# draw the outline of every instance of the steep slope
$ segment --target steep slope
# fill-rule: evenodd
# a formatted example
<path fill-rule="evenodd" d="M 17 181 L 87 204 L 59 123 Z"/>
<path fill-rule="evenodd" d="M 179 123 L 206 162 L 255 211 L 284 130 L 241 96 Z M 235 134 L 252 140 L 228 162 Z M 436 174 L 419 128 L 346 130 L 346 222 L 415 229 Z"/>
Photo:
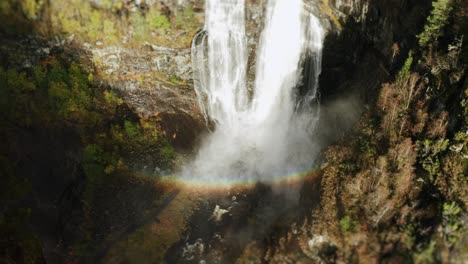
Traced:
<path fill-rule="evenodd" d="M 315 261 L 329 263 L 339 262 L 352 263 L 461 263 L 467 259 L 466 251 L 467 235 L 466 231 L 467 181 L 467 102 L 466 54 L 468 46 L 462 42 L 462 36 L 467 33 L 466 23 L 468 6 L 464 1 L 434 1 L 434 8 L 425 25 L 425 29 L 418 37 L 418 45 L 410 52 L 403 66 L 390 83 L 383 84 L 376 102 L 370 105 L 350 134 L 346 135 L 338 144 L 328 147 L 325 153 L 325 162 L 322 168 L 320 206 L 315 209 L 302 227 L 292 229 L 272 247 L 263 250 L 264 254 L 263 261 L 274 263 L 290 263 Z M 256 242 L 245 250 L 245 259 L 252 257 L 249 252 L 263 252 Z"/>
<path fill-rule="evenodd" d="M 320 87 L 322 103 L 320 141 L 324 148 L 323 166 L 305 177 L 305 183 L 293 179 L 271 186 L 263 184 L 230 188 L 213 189 L 162 181 L 158 177 L 177 166 L 176 152 L 191 153 L 207 125 L 201 115 L 193 88 L 190 42 L 203 23 L 203 0 L 162 1 L 6 0 L 0 2 L 0 16 L 4 22 L 0 27 L 0 140 L 1 185 L 0 201 L 0 258 L 7 263 L 81 262 L 190 263 L 214 262 L 263 263 L 433 263 L 458 263 L 466 260 L 467 182 L 468 83 L 466 73 L 468 46 L 462 36 L 468 36 L 468 7 L 464 0 L 437 0 L 432 2 L 425 0 L 338 0 L 306 1 L 311 12 L 316 12 L 327 29 Z M 255 50 L 263 20 L 265 1 L 248 0 L 246 13 L 249 55 L 249 88 L 254 80 Z"/>

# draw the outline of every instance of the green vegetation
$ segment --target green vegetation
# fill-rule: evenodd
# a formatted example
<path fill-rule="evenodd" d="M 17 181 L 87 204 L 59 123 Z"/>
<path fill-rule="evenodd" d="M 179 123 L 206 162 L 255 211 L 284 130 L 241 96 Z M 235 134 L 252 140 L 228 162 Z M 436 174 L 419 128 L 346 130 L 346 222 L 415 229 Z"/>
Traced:
<path fill-rule="evenodd" d="M 174 150 L 171 146 L 167 145 L 160 149 L 160 153 L 161 161 L 163 164 L 167 164 L 171 162 L 175 157 L 176 154 Z"/>
<path fill-rule="evenodd" d="M 454 202 L 449 203 L 443 203 L 443 209 L 442 213 L 443 217 L 443 222 L 445 239 L 452 245 L 456 243 L 463 236 L 462 229 L 464 228 L 462 224 L 459 219 L 459 218 L 463 210 Z"/>
<path fill-rule="evenodd" d="M 13 11 L 11 5 L 8 1 L 4 1 L 0 2 L 0 13 L 3 15 L 7 16 L 11 15 L 11 14 Z"/>
<path fill-rule="evenodd" d="M 105 92 L 104 90 L 104 98 L 106 102 L 108 105 L 119 106 L 123 104 L 123 100 L 117 96 L 114 92 L 106 90 Z"/>
<path fill-rule="evenodd" d="M 173 75 L 174 76 L 170 76 L 169 81 L 169 82 L 173 84 L 180 85 L 185 84 L 185 81 L 178 77 Z"/>
<path fill-rule="evenodd" d="M 30 19 L 34 20 L 38 18 L 39 14 L 40 11 L 44 4 L 44 1 L 42 0 L 23 0 L 25 1 L 20 1 L 21 7 L 23 11 L 23 12 L 28 19 Z"/>
<path fill-rule="evenodd" d="M 467 125 L 468 123 L 468 85 L 467 83 L 465 90 L 463 94 L 463 98 L 461 102 L 461 105 L 463 109 L 464 120 Z"/>
<path fill-rule="evenodd" d="M 414 58 L 413 57 L 413 53 L 411 50 L 408 55 L 408 57 L 398 75 L 398 82 L 399 80 L 400 84 L 403 84 L 409 80 L 411 67 L 413 63 Z"/>
<path fill-rule="evenodd" d="M 14 69 L 5 69 L 0 66 L 0 83 L 3 88 L 1 91 L 2 99 L 0 107 L 5 118 L 10 121 L 22 126 L 29 126 L 47 123 L 54 123 L 63 121 L 72 122 L 82 121 L 88 124 L 92 124 L 97 121 L 97 113 L 93 108 L 98 92 L 94 91 L 90 86 L 88 78 L 88 74 L 83 73 L 76 64 L 71 64 L 69 68 L 64 68 L 59 62 L 55 61 L 48 65 L 39 65 L 34 67 L 31 73 L 25 72 L 19 72 Z"/>
<path fill-rule="evenodd" d="M 114 118 L 116 108 L 123 104 L 123 100 L 112 91 L 98 89 L 92 86 L 93 76 L 82 71 L 77 64 L 72 63 L 67 67 L 57 60 L 53 60 L 46 65 L 38 65 L 29 71 L 18 71 L 14 69 L 5 69 L 0 66 L 0 84 L 3 88 L 0 92 L 0 109 L 4 118 L 10 122 L 23 127 L 66 124 L 77 127 L 84 132 L 83 140 L 86 144 L 90 141 L 103 141 L 104 136 L 94 136 L 92 129 L 100 129 L 102 133 L 111 135 L 122 144 L 140 144 L 152 142 L 157 145 L 158 126 L 150 120 L 137 122 L 124 119 L 121 124 L 116 123 L 111 125 L 110 130 L 99 126 L 103 120 L 108 120 Z"/>
<path fill-rule="evenodd" d="M 108 45 L 123 44 L 131 46 L 140 46 L 146 42 L 178 48 L 190 47 L 192 35 L 201 27 L 201 22 L 192 8 L 188 7 L 181 10 L 174 10 L 166 11 L 167 7 L 159 2 L 143 8 L 133 8 L 131 3 L 124 4 L 124 1 L 99 1 L 95 2 L 84 0 L 60 0 L 47 2 L 42 0 L 6 0 L 0 2 L 0 13 L 6 22 L 0 26 L 0 31 L 13 33 L 34 31 L 52 37 L 59 35 L 66 37 L 74 34 L 76 39 L 89 42 L 101 42 Z"/>
<path fill-rule="evenodd" d="M 137 13 L 130 14 L 130 18 L 129 23 L 133 26 L 134 32 L 134 39 L 137 43 L 141 43 L 149 35 L 147 22 L 144 17 Z"/>
<path fill-rule="evenodd" d="M 433 9 L 430 16 L 428 18 L 423 32 L 418 36 L 419 40 L 420 47 L 426 47 L 427 45 L 437 43 L 438 39 L 443 35 L 443 31 L 446 26 L 449 22 L 449 19 L 451 12 L 453 9 L 452 0 L 438 0 L 433 2 Z"/>
<path fill-rule="evenodd" d="M 419 264 L 435 263 L 436 262 L 434 256 L 435 255 L 436 243 L 435 241 L 430 241 L 430 243 L 421 251 L 414 254 L 414 260 L 413 258 L 414 263 Z"/>
<path fill-rule="evenodd" d="M 151 13 L 146 16 L 146 21 L 150 26 L 152 29 L 164 31 L 169 29 L 171 26 L 170 22 L 167 16 L 163 15 L 156 11 L 153 13 Z"/>
<path fill-rule="evenodd" d="M 127 135 L 131 138 L 135 137 L 137 136 L 139 132 L 137 126 L 133 123 L 129 121 L 125 121 L 124 124 L 124 128 Z"/>
<path fill-rule="evenodd" d="M 193 9 L 190 7 L 186 7 L 181 13 L 176 16 L 176 24 L 179 28 L 183 28 L 187 26 L 188 25 L 192 25 L 196 23 L 195 13 Z"/>
<path fill-rule="evenodd" d="M 358 141 L 359 149 L 362 153 L 366 154 L 369 158 L 374 157 L 376 154 L 376 149 L 371 140 L 370 137 L 370 136 L 365 135 L 367 136 L 364 136 L 358 137 Z"/>
<path fill-rule="evenodd" d="M 427 140 L 417 142 L 417 148 L 419 155 L 420 163 L 424 169 L 428 172 L 430 181 L 433 182 L 436 178 L 436 177 L 441 171 L 441 155 L 448 149 L 449 145 L 449 139 L 441 139 L 434 141 L 425 139 Z"/>
<path fill-rule="evenodd" d="M 353 219 L 349 216 L 344 216 L 346 217 L 341 218 L 340 223 L 341 229 L 346 232 L 354 232 L 355 230 L 355 223 Z"/>
<path fill-rule="evenodd" d="M 103 198 L 103 194 L 111 187 L 119 191 L 129 184 L 139 187 L 138 182 L 143 181 L 133 166 L 142 159 L 150 160 L 163 170 L 170 170 L 176 153 L 160 129 L 157 119 L 141 119 L 131 110 L 115 92 L 96 87 L 93 82 L 93 75 L 82 70 L 77 63 L 68 63 L 63 54 L 56 54 L 29 69 L 19 70 L 12 68 L 0 67 L 0 123 L 5 132 L 0 133 L 5 143 L 0 150 L 0 160 L 2 176 L 1 201 L 11 201 L 20 200 L 32 194 L 30 175 L 21 175 L 21 164 L 8 154 L 9 149 L 14 149 L 12 135 L 26 131 L 43 131 L 54 137 L 58 130 L 73 131 L 77 138 L 57 138 L 57 142 L 66 141 L 78 141 L 72 156 L 80 156 L 73 159 L 77 167 L 82 168 L 84 179 L 83 189 L 79 197 L 84 216 L 82 220 L 83 235 L 74 247 L 76 254 L 90 255 L 101 247 L 95 237 L 99 231 L 95 225 L 96 220 L 100 217 L 100 211 L 109 198 Z M 31 256 L 24 254 L 29 259 L 40 257 L 41 251 L 37 239 L 31 235 L 31 231 L 25 227 L 30 215 L 22 213 L 29 208 L 13 208 L 5 215 L 0 215 L 0 246 L 16 246 L 3 238 L 18 242 L 18 246 L 31 252 Z M 152 184 L 145 183 L 148 187 L 146 191 L 154 197 L 157 193 Z M 0 252 L 0 256 L 13 256 L 14 250 L 7 247 L 5 251 Z M 127 115 L 120 115 L 118 109 L 124 109 Z M 25 260 L 25 263 L 32 263 L 36 261 Z"/>

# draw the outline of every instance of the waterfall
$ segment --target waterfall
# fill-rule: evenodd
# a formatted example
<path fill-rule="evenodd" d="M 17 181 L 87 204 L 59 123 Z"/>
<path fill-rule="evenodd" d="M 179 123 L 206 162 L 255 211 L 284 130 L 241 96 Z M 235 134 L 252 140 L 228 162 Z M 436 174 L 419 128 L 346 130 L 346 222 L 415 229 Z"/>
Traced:
<path fill-rule="evenodd" d="M 247 92 L 245 88 L 247 65 L 247 47 L 245 29 L 245 13 L 244 0 L 231 0 L 227 1 L 211 0 L 207 0 L 206 5 L 206 17 L 204 30 L 196 36 L 193 43 L 192 52 L 193 67 L 196 75 L 195 88 L 205 118 L 210 118 L 220 124 L 227 125 L 227 124 L 234 125 L 237 115 L 244 110 L 248 103 L 247 96 Z M 205 35 L 207 31 L 209 35 Z"/>
<path fill-rule="evenodd" d="M 323 30 L 318 19 L 305 9 L 303 0 L 269 0 L 266 12 L 265 24 L 257 51 L 255 88 L 252 96 L 247 91 L 246 78 L 248 53 L 245 29 L 245 0 L 206 0 L 206 19 L 204 28 L 194 39 L 192 48 L 195 88 L 202 111 L 206 118 L 214 122 L 215 130 L 203 142 L 194 160 L 183 169 L 182 177 L 214 181 L 252 181 L 263 180 L 267 181 L 276 177 L 306 170 L 312 166 L 319 149 L 312 135 L 318 120 L 319 109 L 317 89 L 320 71 L 323 37 Z"/>

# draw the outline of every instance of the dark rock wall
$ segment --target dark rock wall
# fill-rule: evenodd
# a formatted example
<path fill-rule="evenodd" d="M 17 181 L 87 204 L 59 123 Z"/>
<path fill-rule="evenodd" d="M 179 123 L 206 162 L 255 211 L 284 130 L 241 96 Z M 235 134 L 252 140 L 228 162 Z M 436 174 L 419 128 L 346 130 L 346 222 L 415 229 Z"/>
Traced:
<path fill-rule="evenodd" d="M 390 80 L 393 73 L 399 70 L 406 59 L 408 53 L 417 43 L 416 35 L 423 30 L 424 22 L 431 8 L 431 1 L 423 0 L 358 0 L 342 1 L 336 0 L 328 7 L 333 11 L 326 19 L 332 22 L 324 44 L 322 71 L 320 78 L 320 89 L 322 106 L 320 131 L 318 136 L 324 147 L 342 136 L 355 122 L 367 105 L 375 100 L 382 83 Z"/>
<path fill-rule="evenodd" d="M 340 5 L 335 1 L 334 11 L 337 15 L 341 25 L 341 29 L 333 28 L 327 36 L 324 45 L 322 72 L 320 79 L 321 90 L 324 101 L 344 93 L 359 92 L 367 100 L 379 86 L 381 82 L 389 78 L 390 74 L 399 68 L 406 57 L 407 53 L 416 43 L 416 35 L 422 31 L 425 19 L 430 10 L 431 2 L 426 0 L 363 0 L 359 1 L 346 1 L 354 4 Z M 350 8 L 356 5 L 362 7 L 363 3 L 367 3 L 366 8 L 356 9 Z"/>
<path fill-rule="evenodd" d="M 76 130 L 65 128 L 55 129 L 17 129 L 13 131 L 6 130 L 1 134 L 0 138 L 10 140 L 3 146 L 10 159 L 14 162 L 16 177 L 24 179 L 24 185 L 30 187 L 30 192 L 20 200 L 15 200 L 3 205 L 2 209 L 6 211 L 20 207 L 25 207 L 31 210 L 30 227 L 42 242 L 42 251 L 45 258 L 53 263 L 58 263 L 62 258 L 62 248 L 58 245 L 65 238 L 72 239 L 76 234 L 79 223 L 73 220 L 78 220 L 77 214 L 81 216 L 81 203 L 78 198 L 85 183 L 84 175 L 80 164 L 81 154 L 79 150 L 81 145 L 80 139 Z"/>

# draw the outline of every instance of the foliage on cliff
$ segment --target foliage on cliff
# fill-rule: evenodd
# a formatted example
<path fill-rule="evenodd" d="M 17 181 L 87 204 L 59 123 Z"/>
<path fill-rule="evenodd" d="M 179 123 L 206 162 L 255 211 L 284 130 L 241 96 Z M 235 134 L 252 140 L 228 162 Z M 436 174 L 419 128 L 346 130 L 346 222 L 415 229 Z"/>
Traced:
<path fill-rule="evenodd" d="M 48 192 L 60 199 L 51 201 L 54 205 L 65 202 L 69 199 L 77 199 L 77 203 L 71 208 L 61 208 L 61 210 L 79 210 L 79 214 L 75 216 L 79 222 L 74 239 L 70 239 L 65 246 L 75 250 L 71 254 L 81 256 L 96 253 L 103 238 L 99 238 L 104 231 L 102 225 L 112 228 L 121 223 L 117 215 L 130 212 L 127 221 L 140 216 L 131 211 L 147 209 L 153 206 L 146 201 L 126 209 L 129 195 L 141 195 L 152 198 L 150 202 L 156 201 L 161 194 L 153 187 L 154 182 L 149 178 L 136 176 L 135 171 L 141 171 L 140 163 L 151 164 L 160 171 L 171 168 L 175 153 L 159 125 L 159 117 L 139 118 L 113 91 L 99 87 L 94 83 L 93 75 L 87 72 L 61 52 L 56 52 L 30 68 L 20 69 L 10 64 L 0 65 L 0 124 L 2 128 L 0 136 L 3 143 L 0 149 L 1 173 L 1 198 L 2 203 L 0 219 L 0 257 L 8 262 L 23 261 L 27 263 L 39 262 L 42 258 L 42 250 L 39 242 L 29 226 L 31 212 L 39 210 L 35 204 L 27 200 L 46 202 L 43 197 Z M 62 155 L 60 164 L 48 164 L 50 158 L 43 155 L 57 156 Z M 71 186 L 56 187 L 61 181 Z M 109 206 L 110 199 L 118 208 Z M 35 139 L 29 143 L 29 136 Z M 104 216 L 101 210 L 108 210 Z"/>
<path fill-rule="evenodd" d="M 4 18 L 4 23 L 0 27 L 0 32 L 6 32 L 12 34 L 16 34 L 20 32 L 27 33 L 34 31 L 44 36 L 66 38 L 72 36 L 82 41 L 93 42 L 98 42 L 108 45 L 116 44 L 130 46 L 139 46 L 145 42 L 160 45 L 177 48 L 189 47 L 193 36 L 199 28 L 201 23 L 201 17 L 190 7 L 173 9 L 161 2 L 149 5 L 143 1 L 139 4 L 134 1 L 106 1 L 72 0 L 45 1 L 29 0 L 5 0 L 0 3 L 0 16 Z"/>
<path fill-rule="evenodd" d="M 443 31 L 449 22 L 448 18 L 450 14 L 453 9 L 453 4 L 451 0 L 439 0 L 433 2 L 433 9 L 430 16 L 428 18 L 424 30 L 418 37 L 420 46 L 424 47 L 431 43 L 432 44 L 438 41 L 439 38 L 443 35 Z"/>
<path fill-rule="evenodd" d="M 312 212 L 312 220 L 299 229 L 293 229 L 276 247 L 268 248 L 266 257 L 268 261 L 279 263 L 290 261 L 312 261 L 356 263 L 451 263 L 467 260 L 466 247 L 468 242 L 467 217 L 468 189 L 468 125 L 467 121 L 468 79 L 466 73 L 466 44 L 462 37 L 468 33 L 466 24 L 468 7 L 465 1 L 454 1 L 438 0 L 433 5 L 434 9 L 428 18 L 424 31 L 419 35 L 419 42 L 407 56 L 407 60 L 391 82 L 383 85 L 375 104 L 366 111 L 350 135 L 341 142 L 326 149 L 323 170 L 320 207 Z M 286 244 L 298 246 L 286 248 Z"/>

